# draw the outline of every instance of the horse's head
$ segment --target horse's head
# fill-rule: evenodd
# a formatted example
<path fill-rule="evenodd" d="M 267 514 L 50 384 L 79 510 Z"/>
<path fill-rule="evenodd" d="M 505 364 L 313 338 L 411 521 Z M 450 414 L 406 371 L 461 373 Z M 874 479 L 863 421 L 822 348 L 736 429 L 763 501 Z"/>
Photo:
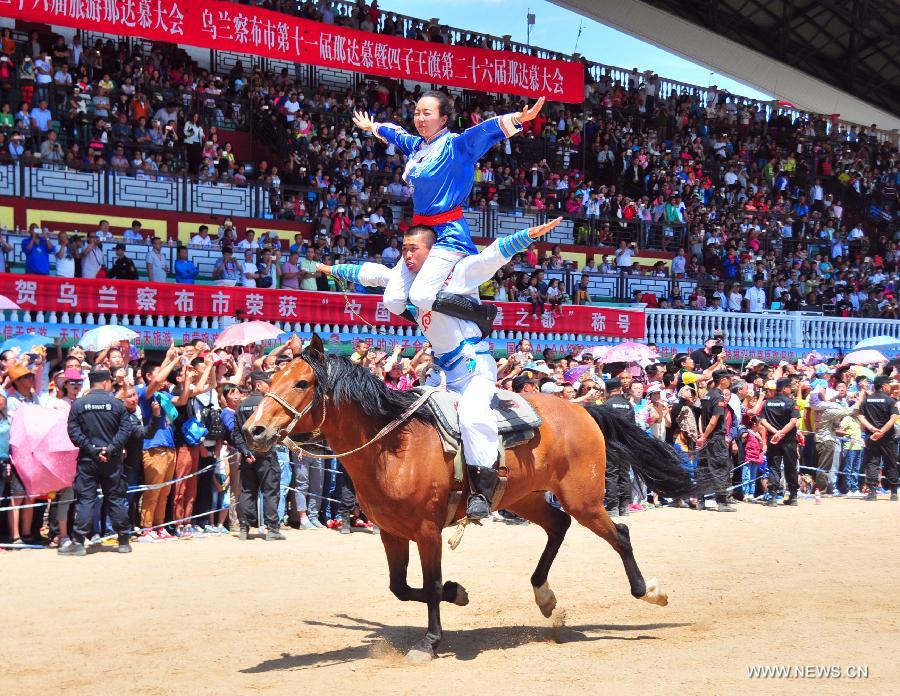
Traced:
<path fill-rule="evenodd" d="M 317 393 L 318 380 L 314 366 L 322 368 L 324 375 L 325 355 L 324 345 L 318 335 L 314 335 L 310 344 L 304 352 L 282 368 L 274 375 L 268 391 L 254 413 L 244 424 L 243 432 L 249 446 L 256 451 L 268 451 L 285 436 L 297 433 L 312 432 L 320 426 L 324 416 Z M 299 351 L 294 351 L 295 357 Z"/>

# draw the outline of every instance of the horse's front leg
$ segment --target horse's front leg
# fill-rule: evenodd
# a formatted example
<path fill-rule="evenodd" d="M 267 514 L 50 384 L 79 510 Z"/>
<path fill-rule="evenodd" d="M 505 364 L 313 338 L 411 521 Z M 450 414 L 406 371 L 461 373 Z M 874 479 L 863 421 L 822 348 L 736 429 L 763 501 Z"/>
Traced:
<path fill-rule="evenodd" d="M 423 596 L 428 608 L 428 629 L 423 640 L 411 649 L 407 654 L 407 659 L 412 662 L 420 663 L 429 661 L 435 656 L 435 652 L 442 638 L 442 630 L 440 618 L 440 604 L 443 594 L 441 571 L 441 560 L 442 548 L 440 530 L 435 527 L 424 529 L 416 541 L 422 565 L 423 579 Z"/>
<path fill-rule="evenodd" d="M 427 602 L 423 588 L 413 588 L 408 585 L 407 576 L 409 557 L 409 541 L 381 530 L 381 537 L 385 550 L 389 568 L 390 591 L 401 601 Z M 464 587 L 456 582 L 448 581 L 441 589 L 441 601 L 464 606 L 469 603 L 468 596 Z"/>

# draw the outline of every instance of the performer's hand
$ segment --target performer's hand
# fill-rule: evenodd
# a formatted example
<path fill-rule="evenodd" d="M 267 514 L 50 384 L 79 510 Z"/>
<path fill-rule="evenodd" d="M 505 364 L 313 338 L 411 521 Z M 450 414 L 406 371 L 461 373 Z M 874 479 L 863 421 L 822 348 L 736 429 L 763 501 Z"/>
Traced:
<path fill-rule="evenodd" d="M 320 263 L 317 263 L 316 267 L 317 271 L 327 275 L 331 275 L 332 271 L 332 266 Z"/>
<path fill-rule="evenodd" d="M 541 225 L 529 228 L 528 232 L 530 239 L 537 239 L 547 234 L 561 223 L 563 219 L 562 217 L 557 217 L 555 219 Z"/>
<path fill-rule="evenodd" d="M 533 120 L 541 110 L 545 102 L 545 98 L 542 97 L 531 107 L 526 106 L 520 113 L 516 115 L 517 120 L 521 123 Z"/>
<path fill-rule="evenodd" d="M 374 122 L 371 119 L 367 111 L 354 111 L 353 118 L 354 124 L 361 130 L 372 132 L 374 126 Z"/>

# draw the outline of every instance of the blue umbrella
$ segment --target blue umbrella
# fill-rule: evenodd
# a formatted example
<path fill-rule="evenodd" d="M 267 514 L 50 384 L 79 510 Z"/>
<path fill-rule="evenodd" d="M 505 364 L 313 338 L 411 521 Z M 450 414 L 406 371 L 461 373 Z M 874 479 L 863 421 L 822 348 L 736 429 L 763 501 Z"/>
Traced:
<path fill-rule="evenodd" d="M 21 353 L 29 353 L 34 346 L 45 346 L 53 343 L 54 339 L 51 337 L 34 334 L 22 334 L 10 338 L 4 341 L 0 346 L 0 352 L 15 348 L 19 349 Z"/>
<path fill-rule="evenodd" d="M 883 335 L 868 338 L 861 341 L 855 345 L 853 350 L 868 349 L 875 349 L 900 350 L 900 338 Z"/>

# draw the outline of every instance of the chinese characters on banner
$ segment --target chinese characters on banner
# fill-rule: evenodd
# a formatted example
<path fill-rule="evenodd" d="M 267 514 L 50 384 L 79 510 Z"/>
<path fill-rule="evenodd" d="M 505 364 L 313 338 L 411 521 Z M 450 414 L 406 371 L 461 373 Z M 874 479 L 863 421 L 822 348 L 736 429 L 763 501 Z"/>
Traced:
<path fill-rule="evenodd" d="M 70 315 L 92 313 L 168 316 L 225 316 L 281 322 L 342 325 L 409 326 L 407 322 L 388 312 L 378 295 L 348 295 L 301 291 L 175 284 L 97 279 L 77 279 L 0 273 L 0 293 L 10 298 L 24 310 L 63 313 Z M 561 316 L 546 314 L 536 319 L 531 317 L 530 306 L 523 303 L 497 303 L 498 312 L 494 327 L 498 330 L 583 334 L 589 336 L 639 339 L 644 337 L 645 325 L 643 311 L 568 305 L 561 307 Z"/>
<path fill-rule="evenodd" d="M 535 98 L 541 96 L 556 101 L 579 103 L 584 100 L 584 70 L 579 62 L 541 59 L 518 53 L 444 45 L 355 30 L 293 17 L 251 6 L 211 0 L 203 3 L 190 3 L 186 0 L 0 0 L 0 16 L 71 27 L 104 33 L 143 37 L 148 39 L 256 55 L 295 62 L 491 92 L 507 93 Z"/>

